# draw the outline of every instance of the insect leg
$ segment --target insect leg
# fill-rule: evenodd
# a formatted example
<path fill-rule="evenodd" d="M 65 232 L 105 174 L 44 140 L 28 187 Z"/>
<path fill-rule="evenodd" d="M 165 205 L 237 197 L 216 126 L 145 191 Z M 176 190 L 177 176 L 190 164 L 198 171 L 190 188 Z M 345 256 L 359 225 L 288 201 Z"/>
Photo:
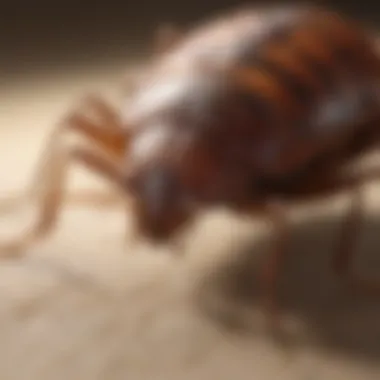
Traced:
<path fill-rule="evenodd" d="M 360 278 L 351 271 L 350 267 L 353 257 L 355 244 L 359 236 L 360 225 L 363 218 L 364 207 L 363 192 L 362 188 L 364 184 L 372 180 L 380 179 L 380 169 L 376 167 L 357 174 L 341 176 L 341 175 L 321 177 L 304 188 L 304 192 L 301 191 L 297 193 L 300 197 L 304 196 L 306 200 L 322 198 L 326 195 L 333 195 L 348 190 L 354 190 L 354 195 L 349 212 L 344 221 L 338 242 L 338 247 L 334 256 L 332 264 L 335 273 L 341 277 L 347 279 L 349 283 L 355 287 L 371 292 L 380 293 L 380 282 L 371 281 Z"/>
<path fill-rule="evenodd" d="M 355 189 L 355 193 L 350 212 L 344 224 L 339 242 L 339 247 L 333 261 L 333 266 L 335 270 L 340 276 L 348 278 L 353 285 L 357 285 L 363 288 L 380 291 L 380 283 L 374 283 L 360 279 L 350 273 L 350 265 L 354 251 L 354 244 L 358 237 L 359 228 L 363 211 L 363 193 L 361 189 L 362 185 L 367 182 L 379 178 L 380 174 L 379 168 L 374 168 L 374 170 L 369 170 L 360 174 L 341 176 L 335 175 L 326 171 L 319 176 L 313 177 L 313 181 L 305 181 L 304 187 L 297 187 L 297 192 L 295 196 L 295 201 L 303 200 L 308 201 L 318 199 L 322 199 L 327 195 L 332 195 L 346 190 Z M 264 293 L 264 300 L 269 320 L 274 331 L 280 331 L 279 326 L 279 310 L 276 298 L 276 291 L 278 279 L 286 257 L 286 253 L 288 237 L 287 221 L 284 212 L 284 207 L 286 200 L 282 203 L 270 204 L 266 207 L 267 214 L 274 228 L 275 242 L 272 253 L 265 265 L 261 274 L 261 282 Z"/>
<path fill-rule="evenodd" d="M 364 208 L 363 203 L 363 193 L 358 185 L 355 189 L 354 194 L 349 211 L 343 222 L 343 224 L 338 242 L 338 248 L 333 259 L 333 268 L 336 274 L 342 277 L 345 276 L 349 276 L 350 264 L 353 258 L 355 244 L 358 238 L 360 226 L 363 218 L 363 212 Z"/>
<path fill-rule="evenodd" d="M 83 165 L 90 171 L 97 174 L 102 177 L 107 179 L 116 186 L 121 186 L 123 177 L 120 163 L 114 157 L 107 155 L 99 149 L 78 147 L 71 147 L 62 145 L 55 148 L 50 155 L 50 162 L 41 179 L 43 187 L 43 191 L 40 195 L 38 205 L 38 217 L 26 234 L 20 238 L 12 242 L 0 245 L 0 251 L 3 256 L 9 255 L 14 256 L 21 253 L 21 251 L 37 240 L 44 237 L 51 231 L 58 219 L 58 214 L 61 209 L 63 199 L 64 185 L 69 163 L 75 163 Z"/>
<path fill-rule="evenodd" d="M 89 95 L 84 100 L 84 105 L 76 110 L 69 113 L 63 121 L 62 125 L 58 128 L 62 130 L 71 130 L 78 134 L 80 134 L 91 140 L 97 145 L 108 151 L 110 153 L 119 156 L 123 154 L 127 143 L 127 134 L 120 121 L 118 113 L 100 97 L 95 95 Z M 85 106 L 94 113 L 94 118 L 87 116 L 85 112 L 86 110 Z"/>
<path fill-rule="evenodd" d="M 261 273 L 260 280 L 263 292 L 265 308 L 270 322 L 271 331 L 279 331 L 279 311 L 276 294 L 279 275 L 285 259 L 289 235 L 288 224 L 285 215 L 285 211 L 281 203 L 270 202 L 265 208 L 265 211 L 269 220 L 272 224 L 274 236 L 274 245 L 272 248 L 272 252 Z"/>
<path fill-rule="evenodd" d="M 93 109 L 93 110 L 97 115 L 100 119 L 102 125 L 107 125 L 107 128 L 117 131 L 121 129 L 120 123 L 120 119 L 119 115 L 115 109 L 102 98 L 96 94 L 86 96 L 88 97 L 85 100 L 89 107 Z"/>
<path fill-rule="evenodd" d="M 127 142 L 127 135 L 125 131 L 122 127 L 115 110 L 99 97 L 95 95 L 90 95 L 84 99 L 82 107 L 69 113 L 57 127 L 53 129 L 52 133 L 41 156 L 35 173 L 32 177 L 30 188 L 24 196 L 17 196 L 12 199 L 1 200 L 0 207 L 3 212 L 13 208 L 21 206 L 25 201 L 38 197 L 40 187 L 45 168 L 48 164 L 50 160 L 50 156 L 62 140 L 62 138 L 70 132 L 77 137 L 81 136 L 90 142 L 116 157 L 120 157 L 124 152 Z M 114 203 L 115 199 L 112 195 L 103 193 L 88 192 L 77 194 L 71 194 L 67 197 L 69 201 L 77 203 L 99 204 L 103 203 L 107 205 Z M 92 111 L 93 115 L 93 119 L 85 114 L 87 110 Z"/>
<path fill-rule="evenodd" d="M 68 147 L 67 137 L 84 137 L 90 148 L 99 150 L 99 154 L 102 154 L 114 163 L 121 162 L 128 140 L 128 136 L 120 124 L 115 111 L 99 98 L 93 96 L 86 99 L 91 111 L 97 115 L 99 120 L 94 120 L 84 115 L 85 108 L 81 108 L 77 111 L 69 113 L 60 125 L 54 128 L 46 147 L 46 151 L 41 155 L 40 164 L 32 180 L 31 188 L 24 198 L 36 200 L 38 209 L 41 214 L 40 219 L 32 233 L 33 236 L 48 233 L 55 221 L 63 198 L 67 164 L 71 161 L 82 161 L 78 158 L 74 158 L 79 154 L 72 153 Z M 120 203 L 121 199 L 114 194 L 87 191 L 82 193 L 69 195 L 68 200 L 82 203 L 101 205 Z M 16 198 L 3 200 L 0 205 L 2 210 L 22 204 L 25 200 L 20 197 Z M 92 171 L 99 171 L 101 166 L 93 164 Z"/>
<path fill-rule="evenodd" d="M 357 178 L 358 183 L 355 189 L 354 194 L 348 214 L 344 220 L 339 239 L 336 253 L 334 256 L 332 264 L 334 272 L 342 278 L 346 279 L 351 286 L 356 290 L 361 290 L 369 294 L 372 293 L 376 295 L 380 295 L 380 281 L 366 279 L 354 273 L 352 266 L 355 246 L 359 237 L 360 227 L 362 220 L 363 222 L 364 206 L 364 194 L 360 186 L 369 179 L 365 176 Z M 380 177 L 380 173 L 377 173 L 376 178 L 373 174 L 370 179 L 375 179 Z"/>

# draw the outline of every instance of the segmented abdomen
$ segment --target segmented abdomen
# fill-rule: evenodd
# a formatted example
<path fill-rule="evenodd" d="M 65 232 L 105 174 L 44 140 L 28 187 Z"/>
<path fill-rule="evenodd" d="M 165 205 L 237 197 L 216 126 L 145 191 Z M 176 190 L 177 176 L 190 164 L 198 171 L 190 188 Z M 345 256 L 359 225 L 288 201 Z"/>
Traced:
<path fill-rule="evenodd" d="M 264 175 L 287 175 L 305 168 L 311 161 L 324 156 L 327 149 L 349 142 L 355 132 L 360 132 L 360 122 L 379 109 L 379 60 L 367 33 L 353 22 L 342 18 L 334 12 L 306 7 L 285 6 L 281 7 L 246 9 L 203 25 L 187 35 L 182 42 L 157 61 L 131 106 L 131 124 L 144 124 L 145 120 L 163 115 L 179 129 L 189 129 L 202 136 L 217 156 L 232 165 L 251 167 L 252 171 Z"/>
<path fill-rule="evenodd" d="M 344 144 L 355 132 L 355 127 L 379 109 L 379 60 L 368 36 L 352 23 L 341 18 L 333 12 L 312 10 L 300 12 L 295 10 L 293 14 L 289 13 L 279 22 L 272 22 L 270 30 L 265 36 L 247 41 L 237 56 L 231 70 L 236 89 L 241 95 L 241 105 L 248 115 L 251 109 L 252 125 L 257 123 L 257 107 L 261 103 L 261 111 L 267 112 L 267 117 L 262 119 L 261 130 L 263 139 L 253 150 L 257 160 L 257 165 L 269 173 L 276 172 L 284 174 L 298 169 L 319 155 L 322 155 L 333 140 Z M 263 17 L 262 23 L 270 23 L 272 19 Z"/>

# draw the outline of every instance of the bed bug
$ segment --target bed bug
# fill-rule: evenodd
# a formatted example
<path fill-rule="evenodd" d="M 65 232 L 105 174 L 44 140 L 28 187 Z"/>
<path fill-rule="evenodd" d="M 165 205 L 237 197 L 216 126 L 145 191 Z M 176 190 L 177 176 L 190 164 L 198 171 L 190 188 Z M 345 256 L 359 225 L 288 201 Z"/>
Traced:
<path fill-rule="evenodd" d="M 362 184 L 378 175 L 374 171 L 352 175 L 344 169 L 362 154 L 376 148 L 378 139 L 380 65 L 375 43 L 371 33 L 354 21 L 332 10 L 311 6 L 289 5 L 269 7 L 250 7 L 228 12 L 181 34 L 165 33 L 161 36 L 162 49 L 156 54 L 119 112 L 98 96 L 89 97 L 88 103 L 100 118 L 96 123 L 82 114 L 81 109 L 69 114 L 60 127 L 53 131 L 53 136 L 43 160 L 46 164 L 35 183 L 44 189 L 40 198 L 40 217 L 28 237 L 17 242 L 12 248 L 20 248 L 51 231 L 62 204 L 65 173 L 69 162 L 80 164 L 107 180 L 131 200 L 130 211 L 134 217 L 138 235 L 156 243 L 169 242 L 194 222 L 199 211 L 221 207 L 243 215 L 268 217 L 272 223 L 276 242 L 272 256 L 263 272 L 266 292 L 271 301 L 286 247 L 289 229 L 284 210 L 285 204 L 322 197 L 350 189 L 355 190 L 355 202 L 342 233 L 342 243 L 334 258 L 334 267 L 338 273 L 359 282 L 359 278 L 350 274 L 349 265 L 359 220 Z M 74 146 L 65 144 L 63 136 L 68 130 L 86 137 L 90 144 Z"/>

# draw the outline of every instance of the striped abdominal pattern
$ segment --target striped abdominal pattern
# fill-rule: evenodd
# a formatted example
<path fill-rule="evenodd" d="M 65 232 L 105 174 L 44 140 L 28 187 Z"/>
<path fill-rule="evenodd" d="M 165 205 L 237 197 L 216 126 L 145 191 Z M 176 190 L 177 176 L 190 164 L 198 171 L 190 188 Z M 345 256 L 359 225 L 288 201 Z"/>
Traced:
<path fill-rule="evenodd" d="M 171 131 L 171 146 L 177 145 L 179 151 L 185 152 L 179 142 L 185 134 L 189 135 L 187 146 L 203 145 L 203 149 L 214 163 L 212 171 L 220 173 L 218 188 L 222 191 L 225 182 L 238 181 L 237 174 L 255 180 L 274 182 L 286 184 L 319 161 L 325 162 L 330 152 L 348 148 L 360 135 L 369 133 L 363 126 L 377 115 L 379 107 L 378 93 L 379 61 L 370 36 L 351 20 L 344 19 L 337 13 L 322 9 L 289 6 L 282 8 L 245 9 L 200 26 L 183 37 L 183 41 L 159 59 L 126 111 L 128 123 L 136 126 L 136 137 L 153 134 L 158 124 Z M 209 171 L 210 182 L 218 182 Z M 186 167 L 177 170 L 186 172 Z M 172 153 L 178 158 L 182 154 Z"/>

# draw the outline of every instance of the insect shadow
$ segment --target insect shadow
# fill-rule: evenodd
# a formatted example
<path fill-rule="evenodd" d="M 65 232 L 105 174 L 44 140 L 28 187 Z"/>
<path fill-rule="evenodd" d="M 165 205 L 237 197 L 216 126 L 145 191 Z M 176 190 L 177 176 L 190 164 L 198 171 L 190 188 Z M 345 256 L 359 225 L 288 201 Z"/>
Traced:
<path fill-rule="evenodd" d="M 278 285 L 277 299 L 281 312 L 303 326 L 301 336 L 297 333 L 294 337 L 299 343 L 334 351 L 338 350 L 359 359 L 379 362 L 380 356 L 380 301 L 366 293 L 354 291 L 333 272 L 331 264 L 342 218 L 326 216 L 291 225 L 292 234 L 286 261 L 282 267 Z M 258 325 L 256 316 L 263 312 L 262 296 L 259 280 L 260 268 L 270 251 L 271 236 L 266 234 L 237 248 L 228 255 L 228 260 L 223 260 L 201 275 L 194 295 L 197 309 L 226 333 L 238 334 L 244 337 L 258 336 L 263 333 L 263 324 Z M 377 248 L 380 244 L 380 216 L 365 217 L 360 234 L 360 238 L 357 245 L 354 262 L 356 272 L 373 279 L 379 278 L 380 258 Z M 367 273 L 370 268 L 372 274 Z"/>

